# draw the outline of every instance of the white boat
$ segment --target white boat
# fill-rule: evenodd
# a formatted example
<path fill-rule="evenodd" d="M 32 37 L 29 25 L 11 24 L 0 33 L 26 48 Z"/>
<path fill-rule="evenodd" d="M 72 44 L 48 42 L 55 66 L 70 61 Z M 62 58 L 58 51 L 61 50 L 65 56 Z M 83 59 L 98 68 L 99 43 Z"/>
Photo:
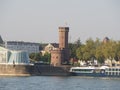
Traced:
<path fill-rule="evenodd" d="M 82 76 L 87 76 L 100 77 L 120 77 L 120 67 L 111 67 L 105 66 L 97 67 L 91 66 L 87 66 L 85 67 L 71 67 L 70 70 L 71 75 Z"/>

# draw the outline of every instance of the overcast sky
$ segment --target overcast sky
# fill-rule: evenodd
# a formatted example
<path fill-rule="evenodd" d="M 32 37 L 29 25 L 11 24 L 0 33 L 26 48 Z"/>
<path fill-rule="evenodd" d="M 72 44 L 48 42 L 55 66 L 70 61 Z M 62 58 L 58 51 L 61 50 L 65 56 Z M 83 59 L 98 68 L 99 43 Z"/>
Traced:
<path fill-rule="evenodd" d="M 2 36 L 3 40 L 10 41 L 25 41 L 29 42 L 48 43 L 53 43 L 58 42 L 58 27 L 61 26 L 66 26 L 70 27 L 69 36 L 69 42 L 73 42 L 77 40 L 79 37 L 82 42 L 84 42 L 89 38 L 95 39 L 98 38 L 102 40 L 106 36 L 114 40 L 120 40 L 120 0 L 0 0 L 0 35 Z"/>

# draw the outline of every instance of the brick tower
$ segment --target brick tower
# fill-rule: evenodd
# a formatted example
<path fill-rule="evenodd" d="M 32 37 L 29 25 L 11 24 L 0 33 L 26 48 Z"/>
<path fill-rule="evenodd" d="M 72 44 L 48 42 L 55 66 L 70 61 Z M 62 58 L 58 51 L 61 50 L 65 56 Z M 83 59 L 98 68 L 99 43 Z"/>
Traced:
<path fill-rule="evenodd" d="M 68 42 L 68 37 L 69 27 L 59 27 L 59 47 L 62 51 L 63 49 L 63 55 L 64 55 L 62 59 L 62 64 L 67 63 L 68 63 L 69 59 L 69 55 Z"/>
<path fill-rule="evenodd" d="M 59 27 L 59 48 L 62 49 L 68 48 L 68 37 L 69 27 Z"/>
<path fill-rule="evenodd" d="M 59 27 L 59 48 L 56 49 L 51 51 L 51 65 L 56 66 L 61 66 L 61 64 L 67 64 L 69 60 L 69 55 L 68 42 L 68 37 L 69 27 Z"/>

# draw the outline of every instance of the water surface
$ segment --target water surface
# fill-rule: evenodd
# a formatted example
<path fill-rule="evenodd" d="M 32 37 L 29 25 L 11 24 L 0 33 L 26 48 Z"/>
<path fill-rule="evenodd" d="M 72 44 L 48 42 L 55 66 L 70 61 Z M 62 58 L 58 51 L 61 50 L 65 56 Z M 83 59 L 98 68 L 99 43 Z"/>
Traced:
<path fill-rule="evenodd" d="M 65 77 L 49 76 L 32 76 L 30 77 L 0 77 L 0 90 L 120 90 L 120 79 L 116 78 L 92 78 L 75 76 L 69 77 Z"/>

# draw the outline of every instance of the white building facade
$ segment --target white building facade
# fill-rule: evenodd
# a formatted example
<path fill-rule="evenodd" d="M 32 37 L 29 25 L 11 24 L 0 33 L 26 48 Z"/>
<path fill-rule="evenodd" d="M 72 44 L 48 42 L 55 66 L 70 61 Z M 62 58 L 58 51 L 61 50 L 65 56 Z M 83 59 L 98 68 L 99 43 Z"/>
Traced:
<path fill-rule="evenodd" d="M 29 64 L 29 62 L 30 62 L 28 53 L 24 51 L 14 51 L 16 50 L 13 51 L 0 46 L 0 64 Z"/>
<path fill-rule="evenodd" d="M 22 50 L 28 52 L 29 54 L 32 53 L 38 53 L 40 51 L 39 48 L 40 44 L 38 43 L 25 42 L 21 41 L 6 41 L 5 44 L 5 48 L 12 50 L 18 50 L 16 51 Z"/>

